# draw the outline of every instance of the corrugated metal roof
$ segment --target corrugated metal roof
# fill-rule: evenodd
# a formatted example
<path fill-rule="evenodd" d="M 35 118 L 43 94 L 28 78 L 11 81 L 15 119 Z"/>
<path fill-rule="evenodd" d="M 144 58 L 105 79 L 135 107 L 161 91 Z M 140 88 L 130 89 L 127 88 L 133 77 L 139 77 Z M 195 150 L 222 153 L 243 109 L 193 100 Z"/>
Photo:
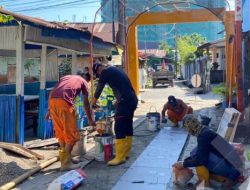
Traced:
<path fill-rule="evenodd" d="M 20 21 L 24 21 L 36 24 L 42 26 L 50 28 L 59 29 L 63 29 L 65 30 L 70 29 L 84 32 L 90 34 L 91 30 L 90 26 L 93 24 L 72 23 L 74 24 L 65 23 L 53 22 L 46 21 L 42 19 L 28 16 L 15 13 L 0 8 L 0 13 L 13 16 L 16 20 Z M 102 28 L 105 29 L 106 33 L 99 32 L 95 32 L 94 35 L 94 37 L 98 39 L 98 38 L 105 43 L 105 42 L 113 44 L 116 44 L 109 39 L 107 31 L 111 31 L 109 28 L 113 29 L 112 28 L 111 22 L 110 24 L 105 24 L 105 27 Z M 97 23 L 95 27 L 99 30 L 100 30 L 100 26 L 102 26 L 102 23 Z M 117 23 L 116 29 L 118 29 L 118 25 Z M 112 32 L 110 32 L 111 34 L 111 38 L 112 40 Z"/>
<path fill-rule="evenodd" d="M 9 15 L 13 16 L 16 20 L 21 21 L 26 21 L 30 22 L 43 26 L 51 28 L 64 29 L 68 29 L 71 27 L 67 26 L 66 26 L 62 24 L 50 22 L 44 20 L 39 18 L 36 18 L 28 16 L 15 13 L 5 10 L 1 8 L 0 9 L 0 13 L 7 15 Z"/>
<path fill-rule="evenodd" d="M 113 43 L 112 32 L 112 23 L 110 22 L 108 23 L 95 23 L 94 30 L 94 35 L 104 40 L 104 41 Z M 80 29 L 84 29 L 90 31 L 88 32 L 92 32 L 93 23 L 68 23 L 65 25 Z M 118 29 L 118 24 L 119 23 L 115 22 L 115 35 L 117 35 Z"/>

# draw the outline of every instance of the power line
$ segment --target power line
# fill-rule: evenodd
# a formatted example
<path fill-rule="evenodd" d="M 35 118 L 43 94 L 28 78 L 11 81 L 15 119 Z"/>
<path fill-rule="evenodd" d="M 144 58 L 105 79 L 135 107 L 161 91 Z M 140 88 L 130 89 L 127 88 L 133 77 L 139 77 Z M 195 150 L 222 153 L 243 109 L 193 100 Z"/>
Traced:
<path fill-rule="evenodd" d="M 69 5 L 73 6 L 76 5 L 81 5 L 82 3 L 89 4 L 100 2 L 97 0 L 93 1 L 93 0 L 92 1 L 84 0 L 76 0 L 74 1 L 68 2 L 56 4 L 45 6 L 38 7 L 34 8 L 32 8 L 33 6 L 31 8 L 27 8 L 16 10 L 14 11 L 17 12 L 27 12 L 41 10 L 55 8 L 61 7 Z M 87 1 L 89 2 L 86 2 Z"/>
<path fill-rule="evenodd" d="M 67 6 L 82 5 L 84 2 L 85 6 L 87 4 L 99 2 L 100 1 L 96 1 L 80 0 L 75 0 L 77 1 L 73 1 L 57 4 L 52 4 L 44 6 L 42 6 L 34 8 L 34 6 L 28 7 L 20 10 L 16 10 L 16 11 L 21 12 L 33 11 L 37 10 L 44 9 L 56 8 L 65 6 L 69 5 Z M 86 2 L 87 1 L 89 2 Z"/>

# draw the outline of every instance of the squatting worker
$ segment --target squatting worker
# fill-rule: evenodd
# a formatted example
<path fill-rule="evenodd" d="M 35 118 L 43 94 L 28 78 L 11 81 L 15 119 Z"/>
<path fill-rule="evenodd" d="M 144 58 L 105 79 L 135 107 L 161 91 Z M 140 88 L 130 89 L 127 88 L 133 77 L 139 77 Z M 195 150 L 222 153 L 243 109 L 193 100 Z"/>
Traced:
<path fill-rule="evenodd" d="M 61 164 L 61 170 L 69 170 L 74 169 L 79 167 L 80 165 L 72 163 L 71 158 L 71 152 L 74 145 L 80 138 L 80 135 L 77 126 L 77 116 L 76 112 L 74 108 L 74 101 L 77 95 L 79 95 L 81 91 L 83 96 L 84 102 L 84 109 L 88 120 L 90 125 L 96 125 L 91 116 L 89 103 L 88 98 L 88 92 L 87 83 L 85 79 L 80 76 L 74 75 L 68 75 L 63 77 L 62 77 L 51 92 L 49 96 L 49 107 L 47 115 L 46 114 L 46 119 L 51 118 L 53 122 L 55 133 L 55 135 L 59 142 L 61 150 L 60 149 L 59 153 Z"/>
<path fill-rule="evenodd" d="M 229 190 L 236 183 L 238 178 L 241 174 L 243 165 L 239 155 L 231 145 L 224 139 L 219 135 L 206 127 L 203 127 L 199 121 L 193 115 L 189 114 L 184 118 L 183 125 L 190 135 L 197 137 L 197 147 L 191 152 L 190 157 L 186 158 L 183 162 L 176 162 L 173 166 L 177 168 L 188 167 L 195 167 L 199 181 L 198 183 L 201 182 L 207 187 L 210 187 L 210 179 L 220 182 L 223 190 Z"/>
<path fill-rule="evenodd" d="M 133 128 L 133 120 L 134 112 L 138 104 L 138 100 L 134 90 L 129 79 L 125 73 L 120 69 L 116 67 L 112 66 L 107 66 L 97 63 L 93 64 L 93 71 L 95 75 L 99 78 L 98 84 L 95 92 L 92 104 L 94 106 L 96 106 L 97 99 L 98 99 L 105 85 L 108 84 L 111 88 L 117 101 L 116 104 L 115 124 L 115 128 L 116 142 L 115 140 L 116 155 L 114 159 L 108 162 L 108 165 L 117 165 L 125 162 L 125 159 L 128 158 L 131 148 L 132 144 Z"/>
<path fill-rule="evenodd" d="M 173 96 L 169 96 L 168 99 L 168 101 L 164 106 L 162 110 L 162 121 L 163 123 L 167 122 L 167 119 L 165 117 L 165 112 L 167 111 L 168 120 L 170 120 L 173 124 L 173 126 L 178 126 L 178 122 L 182 120 L 186 114 L 192 114 L 193 112 L 193 111 L 192 107 L 186 105 L 181 99 L 177 99 Z"/>

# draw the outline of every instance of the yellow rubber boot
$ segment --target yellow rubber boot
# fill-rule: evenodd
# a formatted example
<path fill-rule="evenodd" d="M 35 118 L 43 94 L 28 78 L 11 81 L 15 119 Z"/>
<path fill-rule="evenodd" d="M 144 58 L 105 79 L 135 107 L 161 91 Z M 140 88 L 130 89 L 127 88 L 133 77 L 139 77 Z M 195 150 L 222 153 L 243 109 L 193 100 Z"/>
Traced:
<path fill-rule="evenodd" d="M 125 138 L 123 139 L 116 139 L 115 144 L 116 154 L 115 158 L 108 162 L 108 165 L 111 166 L 115 166 L 121 164 L 125 162 L 125 154 L 124 150 L 125 146 Z"/>
<path fill-rule="evenodd" d="M 61 161 L 63 158 L 64 152 L 65 154 L 65 149 L 63 148 L 59 150 L 59 160 Z"/>
<path fill-rule="evenodd" d="M 132 138 L 134 137 L 130 136 L 126 136 L 125 141 L 125 150 L 124 148 L 125 152 L 125 158 L 128 159 L 129 159 L 129 155 L 132 147 Z"/>
<path fill-rule="evenodd" d="M 199 166 L 195 168 L 197 169 L 196 170 L 197 176 L 200 182 L 204 184 L 203 185 L 206 187 L 209 187 L 210 185 L 209 181 L 210 175 L 210 174 L 207 168 L 203 166 Z"/>
<path fill-rule="evenodd" d="M 60 170 L 63 171 L 71 170 L 76 169 L 81 167 L 81 165 L 79 164 L 73 164 L 71 160 L 71 155 L 67 152 L 60 151 L 59 154 L 61 165 L 61 166 Z"/>

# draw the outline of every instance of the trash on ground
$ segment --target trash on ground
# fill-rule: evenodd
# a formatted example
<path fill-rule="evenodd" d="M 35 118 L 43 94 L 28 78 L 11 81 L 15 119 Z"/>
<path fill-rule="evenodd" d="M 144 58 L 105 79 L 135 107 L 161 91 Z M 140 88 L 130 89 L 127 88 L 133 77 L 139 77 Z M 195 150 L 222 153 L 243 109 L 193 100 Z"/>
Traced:
<path fill-rule="evenodd" d="M 47 190 L 71 190 L 83 184 L 87 177 L 85 173 L 82 169 L 75 169 L 77 170 L 72 170 L 57 178 L 50 184 Z"/>

